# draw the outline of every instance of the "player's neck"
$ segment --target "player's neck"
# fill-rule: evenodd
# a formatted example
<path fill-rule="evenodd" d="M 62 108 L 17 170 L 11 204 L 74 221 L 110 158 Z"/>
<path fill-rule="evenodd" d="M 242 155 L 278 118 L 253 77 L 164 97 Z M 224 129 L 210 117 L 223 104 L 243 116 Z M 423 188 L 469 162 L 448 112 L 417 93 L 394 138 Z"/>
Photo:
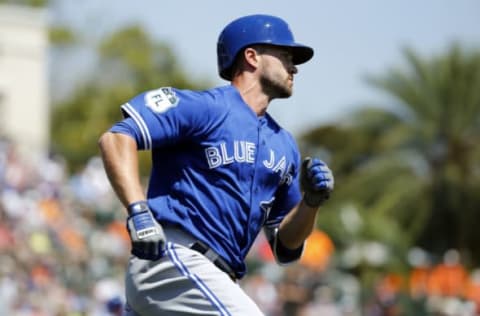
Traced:
<path fill-rule="evenodd" d="M 245 103 L 259 116 L 265 115 L 267 109 L 270 101 L 269 97 L 264 93 L 259 82 L 255 80 L 246 80 L 246 78 L 242 76 L 237 76 L 232 80 L 232 85 L 236 87 Z"/>

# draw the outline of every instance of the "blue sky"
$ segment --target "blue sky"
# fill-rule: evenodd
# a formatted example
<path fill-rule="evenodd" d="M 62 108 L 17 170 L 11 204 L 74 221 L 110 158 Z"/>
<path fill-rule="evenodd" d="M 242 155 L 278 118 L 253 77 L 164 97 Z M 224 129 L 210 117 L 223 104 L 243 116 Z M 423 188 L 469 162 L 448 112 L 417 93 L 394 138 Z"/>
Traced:
<path fill-rule="evenodd" d="M 334 121 L 343 117 L 362 104 L 382 102 L 382 94 L 365 83 L 364 75 L 382 75 L 388 68 L 402 65 L 404 61 L 400 50 L 406 46 L 413 48 L 419 54 L 426 57 L 442 53 L 455 41 L 467 47 L 480 48 L 480 0 L 402 0 L 389 1 L 381 0 L 345 1 L 301 0 L 294 1 L 274 0 L 255 1 L 185 0 L 166 1 L 154 0 L 119 1 L 107 0 L 98 1 L 94 0 L 57 0 L 52 16 L 56 20 L 71 24 L 87 37 L 94 39 L 127 23 L 140 23 L 157 39 L 169 42 L 187 71 L 194 78 L 208 78 L 217 85 L 228 83 L 218 78 L 216 64 L 216 42 L 219 32 L 228 22 L 242 15 L 264 13 L 280 16 L 289 23 L 297 41 L 314 47 L 315 55 L 312 61 L 299 67 L 299 73 L 295 80 L 294 94 L 290 99 L 273 101 L 268 111 L 285 127 L 297 135 L 313 126 Z"/>

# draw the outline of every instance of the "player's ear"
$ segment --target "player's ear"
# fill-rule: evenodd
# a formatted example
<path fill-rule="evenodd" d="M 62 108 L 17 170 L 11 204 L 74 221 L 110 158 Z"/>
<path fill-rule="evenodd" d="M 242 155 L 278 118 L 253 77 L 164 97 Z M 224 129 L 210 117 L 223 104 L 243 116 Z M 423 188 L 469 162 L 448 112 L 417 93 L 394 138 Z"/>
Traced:
<path fill-rule="evenodd" d="M 262 52 L 256 47 L 247 47 L 241 51 L 236 57 L 231 69 L 232 69 L 232 78 L 246 71 L 249 72 L 254 72 L 258 68 L 259 60 L 259 56 Z"/>
<path fill-rule="evenodd" d="M 248 47 L 244 49 L 243 53 L 243 57 L 245 70 L 248 70 L 253 71 L 258 68 L 259 63 L 260 59 L 260 52 L 256 48 L 250 47 Z"/>
<path fill-rule="evenodd" d="M 252 47 L 247 47 L 239 53 L 232 68 L 233 75 L 237 75 L 245 71 L 254 72 L 258 68 L 259 58 L 259 54 L 257 50 Z"/>

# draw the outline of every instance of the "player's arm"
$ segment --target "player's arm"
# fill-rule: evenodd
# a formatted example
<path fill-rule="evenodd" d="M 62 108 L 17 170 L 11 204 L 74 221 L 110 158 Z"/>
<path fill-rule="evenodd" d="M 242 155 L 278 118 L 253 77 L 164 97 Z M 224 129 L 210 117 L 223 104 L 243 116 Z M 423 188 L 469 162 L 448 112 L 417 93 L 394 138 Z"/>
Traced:
<path fill-rule="evenodd" d="M 311 233 L 315 224 L 318 207 L 309 207 L 303 200 L 290 211 L 280 224 L 278 231 L 278 236 L 279 240 L 284 247 L 294 250 L 301 247 L 306 239 Z"/>
<path fill-rule="evenodd" d="M 329 197 L 334 185 L 334 180 L 332 172 L 325 163 L 318 159 L 312 159 L 308 157 L 302 162 L 300 181 L 302 189 L 304 193 L 303 198 L 285 217 L 280 224 L 278 228 L 277 235 L 278 241 L 277 252 L 281 255 L 283 249 L 284 257 L 294 257 L 303 247 L 304 242 L 311 233 L 314 227 L 316 220 L 316 216 L 319 208 Z"/>
<path fill-rule="evenodd" d="M 133 202 L 145 200 L 145 195 L 140 181 L 138 165 L 137 143 L 131 136 L 125 134 L 112 132 L 108 131 L 102 135 L 99 141 L 99 146 L 106 173 L 113 188 L 119 199 L 126 208 Z"/>
<path fill-rule="evenodd" d="M 131 253 L 141 259 L 154 260 L 160 258 L 163 254 L 165 243 L 165 235 L 161 226 L 154 218 L 146 200 L 145 194 L 140 181 L 138 163 L 137 144 L 134 138 L 129 135 L 121 133 L 115 133 L 110 131 L 103 134 L 99 141 L 99 145 L 105 170 L 111 184 L 119 199 L 128 211 L 127 226 L 132 243 Z"/>

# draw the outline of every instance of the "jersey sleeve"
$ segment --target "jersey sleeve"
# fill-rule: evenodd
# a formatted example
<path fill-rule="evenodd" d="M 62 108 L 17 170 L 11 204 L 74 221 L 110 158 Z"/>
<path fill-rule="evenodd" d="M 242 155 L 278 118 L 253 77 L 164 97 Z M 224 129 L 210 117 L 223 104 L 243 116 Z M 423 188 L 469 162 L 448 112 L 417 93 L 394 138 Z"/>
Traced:
<path fill-rule="evenodd" d="M 123 120 L 116 123 L 111 127 L 109 131 L 115 133 L 119 133 L 131 136 L 133 138 L 136 140 L 141 139 L 140 131 L 137 127 L 136 123 L 135 122 L 132 118 L 128 117 Z"/>
<path fill-rule="evenodd" d="M 163 87 L 158 89 L 149 91 L 139 94 L 121 107 L 124 118 L 128 119 L 123 123 L 128 125 L 128 129 L 123 129 L 123 132 L 127 132 L 136 140 L 138 148 L 142 150 L 149 150 L 153 148 L 170 144 L 200 135 L 211 125 L 208 122 L 210 117 L 208 109 L 209 108 L 207 100 L 203 97 L 202 93 L 184 90 L 179 90 L 168 87 Z M 117 126 L 115 129 L 120 130 Z"/>

